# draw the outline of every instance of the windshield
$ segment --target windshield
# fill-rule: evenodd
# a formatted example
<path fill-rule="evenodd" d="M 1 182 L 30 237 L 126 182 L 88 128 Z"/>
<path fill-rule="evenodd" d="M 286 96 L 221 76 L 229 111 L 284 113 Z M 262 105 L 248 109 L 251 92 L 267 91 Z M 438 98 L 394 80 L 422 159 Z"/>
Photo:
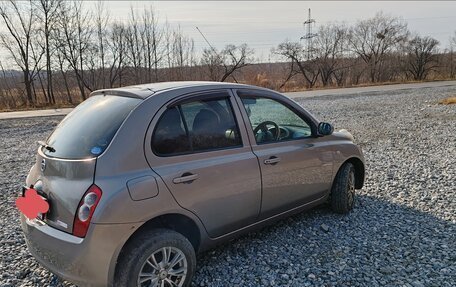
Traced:
<path fill-rule="evenodd" d="M 104 151 L 111 141 L 114 135 L 131 110 L 142 100 L 139 99 L 116 96 L 97 95 L 89 98 L 78 106 L 63 119 L 45 143 L 52 148 L 50 150 L 43 147 L 43 151 L 47 156 L 70 159 L 76 159 L 96 157 Z"/>

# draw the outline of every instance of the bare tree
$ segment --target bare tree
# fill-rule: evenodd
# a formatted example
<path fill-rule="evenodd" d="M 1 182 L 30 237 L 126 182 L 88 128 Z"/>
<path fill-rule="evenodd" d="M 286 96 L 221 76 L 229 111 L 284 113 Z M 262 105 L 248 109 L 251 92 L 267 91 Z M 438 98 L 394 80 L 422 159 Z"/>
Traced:
<path fill-rule="evenodd" d="M 183 80 L 188 79 L 185 74 L 184 71 L 187 67 L 191 67 L 194 63 L 193 61 L 194 57 L 194 41 L 189 37 L 183 34 L 183 33 L 179 25 L 178 28 L 172 32 L 172 48 L 171 52 L 173 64 L 173 68 L 175 66 L 176 76 L 178 80 Z"/>
<path fill-rule="evenodd" d="M 50 43 L 50 39 L 52 30 L 56 28 L 57 20 L 58 15 L 59 17 L 59 10 L 62 0 L 41 0 L 37 2 L 33 2 L 37 7 L 39 12 L 38 16 L 41 23 L 41 28 L 44 39 L 45 60 L 46 76 L 47 84 L 46 90 L 48 99 L 51 103 L 55 104 L 55 99 L 53 91 L 52 74 L 52 47 Z"/>
<path fill-rule="evenodd" d="M 450 40 L 449 59 L 449 73 L 450 78 L 455 78 L 456 74 L 455 67 L 456 66 L 454 62 L 454 52 L 456 48 L 456 30 L 451 38 L 450 36 Z"/>
<path fill-rule="evenodd" d="M 8 33 L 0 34 L 0 44 L 8 51 L 14 62 L 22 70 L 27 100 L 30 105 L 34 105 L 34 101 L 32 87 L 33 76 L 37 66 L 37 63 L 32 63 L 31 55 L 35 29 L 34 24 L 36 21 L 36 12 L 31 2 L 21 2 L 19 3 L 13 0 L 2 2 L 0 2 L 0 15 Z"/>
<path fill-rule="evenodd" d="M 314 41 L 314 51 L 315 61 L 318 67 L 323 86 L 331 84 L 332 77 L 335 76 L 335 72 L 345 68 L 342 64 L 341 60 L 344 55 L 346 45 L 348 30 L 343 24 L 336 24 L 321 25 L 318 31 L 317 36 Z M 343 73 L 337 73 L 338 79 L 335 81 L 340 82 L 343 75 Z"/>
<path fill-rule="evenodd" d="M 125 35 L 127 46 L 127 56 L 129 60 L 129 63 L 133 69 L 134 75 L 134 84 L 143 83 L 141 69 L 143 62 L 142 44 L 143 32 L 141 28 L 140 20 L 134 11 L 132 6 L 130 10 L 130 17 L 128 27 Z"/>
<path fill-rule="evenodd" d="M 55 53 L 56 59 L 57 57 L 57 62 L 59 69 L 61 75 L 65 86 L 65 89 L 67 96 L 68 103 L 73 104 L 73 101 L 70 89 L 69 82 L 66 70 L 67 70 L 65 56 L 62 51 L 62 49 L 57 49 L 57 52 Z"/>
<path fill-rule="evenodd" d="M 70 81 L 70 77 L 68 71 L 71 70 L 71 66 L 70 66 L 65 53 L 68 49 L 66 47 L 65 34 L 63 30 L 59 28 L 61 27 L 60 19 L 58 19 L 57 28 L 51 31 L 50 40 L 50 44 L 54 52 L 53 54 L 53 60 L 55 64 L 59 74 L 54 74 L 54 76 L 60 75 L 65 89 L 67 102 L 71 104 L 74 103 L 71 92 Z M 67 17 L 65 13 L 63 17 Z"/>
<path fill-rule="evenodd" d="M 41 91 L 47 103 L 52 103 L 51 99 L 48 97 L 43 79 L 43 72 L 42 72 L 45 67 L 43 63 L 42 59 L 45 53 L 45 47 L 38 40 L 32 41 L 30 57 L 31 61 L 34 65 L 31 75 L 32 80 L 31 82 L 33 91 L 34 99 L 35 104 L 38 102 L 35 82 L 38 79 L 41 89 Z"/>
<path fill-rule="evenodd" d="M 300 73 L 295 68 L 294 66 L 295 64 L 294 60 L 289 63 L 289 67 L 287 67 L 287 76 L 283 80 L 279 86 L 279 89 L 281 89 L 295 76 Z"/>
<path fill-rule="evenodd" d="M 219 52 L 213 48 L 208 48 L 203 50 L 203 53 L 201 59 L 201 65 L 207 69 L 204 69 L 207 75 L 211 81 L 218 81 L 221 77 L 222 72 L 223 74 L 223 60 Z"/>
<path fill-rule="evenodd" d="M 126 54 L 126 33 L 127 29 L 123 23 L 114 23 L 111 28 L 110 35 L 109 47 L 111 56 L 110 66 L 109 71 L 110 87 L 114 87 L 116 80 L 119 86 L 123 85 L 122 84 L 123 69 L 125 64 Z"/>
<path fill-rule="evenodd" d="M 386 15 L 380 12 L 376 14 L 373 18 L 359 21 L 351 30 L 350 33 L 349 41 L 351 48 L 369 67 L 369 74 L 371 82 L 376 82 L 381 81 L 383 76 L 382 71 L 384 61 L 388 53 L 392 52 L 397 46 L 399 44 L 407 39 L 408 31 L 406 23 L 399 18 Z"/>
<path fill-rule="evenodd" d="M 166 21 L 164 27 L 165 50 L 166 60 L 166 66 L 168 69 L 172 67 L 172 59 L 171 55 L 172 47 L 172 33 L 173 33 L 170 25 L 168 21 Z"/>
<path fill-rule="evenodd" d="M 147 71 L 147 81 L 152 83 L 152 69 L 154 72 L 154 81 L 158 81 L 158 67 L 163 57 L 162 49 L 161 47 L 163 35 L 163 30 L 159 26 L 157 13 L 151 5 L 149 9 L 145 9 L 143 13 L 143 36 L 145 59 Z"/>
<path fill-rule="evenodd" d="M 11 76 L 8 76 L 1 61 L 0 62 L 0 73 L 1 79 L 0 94 L 2 97 L 6 107 L 11 108 L 16 108 L 16 102 L 15 97 L 12 93 L 13 89 L 11 85 L 10 84 L 10 80 Z"/>
<path fill-rule="evenodd" d="M 99 76 L 101 83 L 100 87 L 104 89 L 106 86 L 106 77 L 105 73 L 106 59 L 106 44 L 107 40 L 106 38 L 108 33 L 107 28 L 110 16 L 105 7 L 103 1 L 98 1 L 96 7 L 96 20 L 95 18 L 96 28 L 97 39 L 98 41 L 96 51 L 98 55 L 99 63 L 95 67 L 100 69 L 101 75 Z"/>
<path fill-rule="evenodd" d="M 61 8 L 60 12 L 59 25 L 61 32 L 62 39 L 56 39 L 61 43 L 59 47 L 66 60 L 76 76 L 77 83 L 83 100 L 87 99 L 86 98 L 85 88 L 92 90 L 92 88 L 86 83 L 84 75 L 84 54 L 88 51 L 92 34 L 92 30 L 88 24 L 90 18 L 88 13 L 83 10 L 82 2 L 72 2 Z"/>
<path fill-rule="evenodd" d="M 317 80 L 319 75 L 319 71 L 316 67 L 315 63 L 311 61 L 305 61 L 306 55 L 306 51 L 301 43 L 295 42 L 286 41 L 286 42 L 279 44 L 277 48 L 273 49 L 274 53 L 282 56 L 290 61 L 295 63 L 295 65 L 290 65 L 291 68 L 297 69 L 304 78 L 306 82 L 306 86 L 310 88 L 314 86 Z"/>
<path fill-rule="evenodd" d="M 249 48 L 247 44 L 242 44 L 238 46 L 229 44 L 222 51 L 222 56 L 223 62 L 224 72 L 220 80 L 223 83 L 227 78 L 231 76 L 237 82 L 234 77 L 234 73 L 239 70 L 245 67 L 251 63 L 253 54 L 254 54 L 254 49 Z"/>
<path fill-rule="evenodd" d="M 436 60 L 437 47 L 439 43 L 436 39 L 429 37 L 424 37 L 416 36 L 409 41 L 406 47 L 407 53 L 406 62 L 407 70 L 406 72 L 412 76 L 414 80 L 422 80 L 426 79 L 427 75 L 433 70 L 437 67 L 437 58 Z"/>
<path fill-rule="evenodd" d="M 99 44 L 95 39 L 89 39 L 87 45 L 84 50 L 83 59 L 81 64 L 83 64 L 84 80 L 85 87 L 90 91 L 97 89 L 102 87 L 104 80 L 102 76 L 104 75 L 103 67 L 101 65 L 101 56 Z"/>
<path fill-rule="evenodd" d="M 453 34 L 450 38 L 450 46 L 455 47 L 456 47 L 456 32 L 455 30 Z"/>
<path fill-rule="evenodd" d="M 247 44 L 242 44 L 238 46 L 231 44 L 227 44 L 224 49 L 219 52 L 213 47 L 203 50 L 203 54 L 201 60 L 201 64 L 206 67 L 209 78 L 213 81 L 219 81 L 224 82 L 231 76 L 236 83 L 237 81 L 234 75 L 236 72 L 249 65 L 253 62 L 254 49 L 249 48 Z"/>

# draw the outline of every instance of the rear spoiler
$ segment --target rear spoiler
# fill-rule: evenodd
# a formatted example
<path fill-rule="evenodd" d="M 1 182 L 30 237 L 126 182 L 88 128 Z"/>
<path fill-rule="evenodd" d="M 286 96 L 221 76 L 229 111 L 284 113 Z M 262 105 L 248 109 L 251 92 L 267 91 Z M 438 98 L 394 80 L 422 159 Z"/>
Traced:
<path fill-rule="evenodd" d="M 99 95 L 110 95 L 126 97 L 141 99 L 145 99 L 145 98 L 154 94 L 155 93 L 153 90 L 147 89 L 138 89 L 137 93 L 131 91 L 131 88 L 127 90 L 128 89 L 124 89 L 120 88 L 121 89 L 108 89 L 98 90 L 91 93 L 90 96 Z"/>

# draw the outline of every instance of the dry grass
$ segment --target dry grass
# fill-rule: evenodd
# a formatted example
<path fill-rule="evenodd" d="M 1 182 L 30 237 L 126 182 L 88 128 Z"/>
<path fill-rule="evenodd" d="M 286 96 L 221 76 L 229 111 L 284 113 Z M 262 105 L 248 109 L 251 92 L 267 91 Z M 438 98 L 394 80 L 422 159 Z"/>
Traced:
<path fill-rule="evenodd" d="M 456 104 L 456 96 L 451 96 L 453 97 L 446 98 L 438 102 L 441 104 L 448 105 L 452 104 Z"/>
<path fill-rule="evenodd" d="M 79 104 L 79 102 L 73 105 L 69 104 L 57 104 L 53 105 L 47 104 L 38 104 L 34 106 L 22 106 L 14 108 L 0 107 L 0 112 L 5 112 L 24 111 L 40 110 L 47 109 L 54 109 L 69 108 L 73 108 Z"/>

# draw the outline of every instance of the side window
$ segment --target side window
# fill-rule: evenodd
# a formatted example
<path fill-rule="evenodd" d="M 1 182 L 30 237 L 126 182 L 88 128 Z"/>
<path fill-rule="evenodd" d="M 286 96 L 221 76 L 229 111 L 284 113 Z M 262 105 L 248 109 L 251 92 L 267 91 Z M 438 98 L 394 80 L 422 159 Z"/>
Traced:
<path fill-rule="evenodd" d="M 169 155 L 196 152 L 227 148 L 241 146 L 242 142 L 239 131 L 230 102 L 228 97 L 213 99 L 201 99 L 181 104 L 166 110 L 162 117 L 157 124 L 154 133 L 152 141 L 152 147 L 155 153 L 162 155 Z"/>
<path fill-rule="evenodd" d="M 191 140 L 193 151 L 198 151 L 231 147 L 237 146 L 241 145 L 241 139 L 239 134 L 239 130 L 236 123 L 231 105 L 228 98 L 222 98 L 224 99 L 210 100 L 203 100 L 182 104 L 181 108 L 188 130 Z"/>
<path fill-rule="evenodd" d="M 173 107 L 166 110 L 160 119 L 155 128 L 152 140 L 152 146 L 155 153 L 162 155 L 166 155 L 175 154 L 186 153 L 191 151 L 190 144 L 178 107 Z"/>
<path fill-rule="evenodd" d="M 273 99 L 257 97 L 241 97 L 244 106 L 249 117 L 256 140 L 257 144 L 289 140 L 299 139 L 311 136 L 312 132 L 309 124 L 291 109 L 285 105 Z"/>

